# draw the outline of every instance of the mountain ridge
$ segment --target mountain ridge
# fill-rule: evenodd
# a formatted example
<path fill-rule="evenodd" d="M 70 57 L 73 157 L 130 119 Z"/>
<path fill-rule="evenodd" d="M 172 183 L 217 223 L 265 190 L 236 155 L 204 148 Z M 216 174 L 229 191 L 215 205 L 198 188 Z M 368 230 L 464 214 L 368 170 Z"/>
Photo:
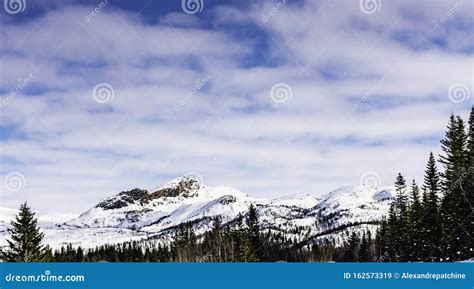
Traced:
<path fill-rule="evenodd" d="M 339 244 L 344 240 L 344 235 L 353 230 L 370 230 L 375 232 L 377 224 L 386 213 L 395 191 L 392 187 L 375 188 L 368 186 L 344 186 L 318 197 L 307 194 L 274 199 L 254 198 L 235 188 L 222 186 L 214 187 L 204 186 L 196 177 L 184 176 L 163 184 L 152 190 L 134 189 L 108 197 L 80 215 L 69 220 L 54 222 L 54 218 L 47 222 L 39 222 L 45 232 L 46 242 L 55 247 L 69 243 L 89 247 L 108 242 L 116 243 L 130 240 L 151 241 L 169 241 L 178 226 L 184 223 L 192 223 L 198 236 L 211 228 L 212 218 L 220 216 L 224 224 L 230 224 L 240 215 L 245 215 L 251 203 L 255 205 L 259 213 L 262 231 L 269 230 L 280 233 L 303 243 L 319 242 L 328 239 Z M 7 224 L 0 218 L 0 246 L 5 242 Z"/>

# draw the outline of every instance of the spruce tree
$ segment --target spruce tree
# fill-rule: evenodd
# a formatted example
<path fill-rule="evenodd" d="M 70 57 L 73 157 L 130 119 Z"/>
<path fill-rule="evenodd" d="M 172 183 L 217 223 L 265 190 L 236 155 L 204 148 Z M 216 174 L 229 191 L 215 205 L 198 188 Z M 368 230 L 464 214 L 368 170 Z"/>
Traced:
<path fill-rule="evenodd" d="M 42 240 L 44 236 L 40 231 L 37 225 L 37 219 L 35 218 L 35 214 L 28 206 L 26 202 L 20 206 L 19 212 L 11 223 L 12 228 L 8 230 L 10 233 L 10 239 L 7 240 L 8 246 L 7 250 L 2 255 L 2 259 L 7 262 L 42 262 L 46 261 L 48 253 L 44 246 L 42 244 Z"/>
<path fill-rule="evenodd" d="M 467 189 L 463 187 L 465 183 L 466 168 L 468 167 L 467 142 L 468 138 L 465 132 L 465 127 L 464 122 L 461 117 L 452 115 L 451 116 L 445 138 L 441 141 L 443 154 L 439 158 L 444 167 L 444 171 L 442 175 L 442 181 L 444 193 L 440 208 L 440 213 L 442 220 L 443 246 L 445 250 L 444 254 L 448 261 L 460 260 L 464 254 L 463 253 L 467 246 L 465 241 L 472 237 L 463 226 L 465 219 L 469 217 L 472 213 L 466 197 Z"/>
<path fill-rule="evenodd" d="M 376 232 L 375 241 L 375 256 L 378 262 L 379 261 L 388 261 L 388 252 L 386 240 L 387 236 L 387 221 L 383 218 L 380 225 L 377 230 Z"/>
<path fill-rule="evenodd" d="M 213 220 L 213 225 L 211 230 L 211 234 L 212 244 L 211 249 L 213 249 L 213 254 L 215 257 L 217 262 L 220 262 L 225 261 L 224 254 L 224 234 L 222 226 L 222 220 L 220 216 L 216 216 Z"/>
<path fill-rule="evenodd" d="M 345 247 L 345 252 L 344 250 L 342 261 L 347 262 L 358 262 L 359 260 L 359 254 L 360 240 L 356 233 L 354 232 L 353 231 L 349 238 L 346 242 Z"/>
<path fill-rule="evenodd" d="M 463 213 L 468 215 L 464 218 L 463 225 L 464 233 L 470 232 L 470 235 L 466 236 L 463 234 L 465 238 L 462 245 L 460 259 L 467 259 L 473 256 L 474 249 L 474 238 L 473 234 L 474 230 L 474 217 L 472 214 L 472 209 L 474 206 L 474 105 L 471 109 L 470 116 L 468 122 L 468 141 L 466 149 L 467 160 L 466 164 L 465 173 L 464 196 L 463 209 Z"/>
<path fill-rule="evenodd" d="M 410 257 L 411 252 L 409 246 L 410 242 L 409 237 L 409 217 L 408 213 L 407 206 L 408 197 L 406 191 L 407 191 L 406 182 L 403 176 L 399 173 L 397 177 L 395 182 L 396 198 L 395 200 L 398 226 L 397 224 L 396 228 L 395 233 L 398 237 L 398 242 L 396 246 L 398 253 L 398 261 L 407 261 Z"/>
<path fill-rule="evenodd" d="M 467 157 L 466 176 L 466 181 L 467 201 L 472 209 L 474 202 L 474 105 L 471 110 L 470 116 L 468 122 L 468 142 L 466 150 Z"/>
<path fill-rule="evenodd" d="M 385 240 L 386 254 L 391 262 L 395 262 L 396 261 L 400 261 L 400 249 L 399 247 L 400 243 L 399 226 L 400 222 L 399 222 L 396 210 L 396 203 L 395 201 L 391 203 L 388 214 L 387 227 L 386 236 Z"/>
<path fill-rule="evenodd" d="M 421 258 L 424 260 L 435 261 L 439 261 L 441 255 L 440 248 L 440 241 L 442 238 L 438 201 L 439 203 L 440 181 L 439 174 L 433 153 L 430 153 L 424 176 L 424 196 L 422 226 L 424 230 L 423 232 L 423 239 L 425 243 L 422 249 L 422 254 Z"/>
<path fill-rule="evenodd" d="M 364 232 L 362 238 L 359 251 L 358 254 L 358 258 L 360 262 L 371 262 L 370 245 L 370 231 L 368 235 Z"/>
<path fill-rule="evenodd" d="M 419 193 L 419 188 L 414 179 L 411 186 L 411 202 L 409 210 L 409 225 L 410 247 L 411 256 L 410 260 L 415 261 L 421 261 L 421 254 L 424 242 L 422 231 L 423 231 L 422 223 L 423 213 L 422 202 L 421 204 Z"/>
<path fill-rule="evenodd" d="M 236 262 L 240 262 L 244 261 L 245 255 L 245 249 L 246 239 L 245 241 L 246 234 L 243 222 L 243 216 L 239 213 L 236 220 L 236 225 L 232 233 L 233 247 L 233 260 Z"/>
<path fill-rule="evenodd" d="M 245 261 L 250 262 L 258 262 L 263 260 L 263 243 L 260 234 L 260 226 L 258 218 L 258 214 L 256 209 L 252 203 L 249 208 L 248 213 L 246 219 L 247 230 L 246 234 L 245 255 Z"/>

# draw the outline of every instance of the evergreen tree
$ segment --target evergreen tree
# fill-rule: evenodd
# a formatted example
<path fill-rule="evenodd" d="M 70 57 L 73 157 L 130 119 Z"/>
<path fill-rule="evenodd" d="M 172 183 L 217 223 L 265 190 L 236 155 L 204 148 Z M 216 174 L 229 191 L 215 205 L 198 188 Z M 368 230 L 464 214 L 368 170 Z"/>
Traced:
<path fill-rule="evenodd" d="M 345 250 L 343 256 L 342 261 L 347 262 L 358 262 L 359 260 L 359 254 L 360 240 L 356 233 L 352 231 L 352 233 L 345 245 Z"/>
<path fill-rule="evenodd" d="M 407 201 L 408 197 L 406 195 L 406 191 L 407 187 L 406 186 L 406 182 L 403 176 L 399 173 L 396 178 L 395 184 L 396 198 L 396 206 L 400 213 L 400 210 L 406 210 Z"/>
<path fill-rule="evenodd" d="M 408 199 L 407 192 L 406 181 L 403 176 L 399 173 L 397 177 L 395 182 L 396 198 L 396 205 L 398 217 L 397 216 L 398 223 L 397 227 L 398 241 L 397 247 L 399 255 L 399 261 L 407 261 L 410 257 L 410 253 L 411 255 L 409 244 L 410 244 L 409 235 L 409 217 L 407 207 Z"/>
<path fill-rule="evenodd" d="M 244 261 L 245 256 L 245 252 L 246 234 L 243 222 L 243 217 L 240 213 L 237 217 L 236 224 L 236 226 L 232 232 L 232 244 L 233 258 L 234 262 L 240 262 Z"/>
<path fill-rule="evenodd" d="M 445 136 L 445 138 L 441 140 L 441 148 L 443 153 L 440 157 L 440 163 L 444 165 L 443 180 L 443 186 L 446 192 L 445 193 L 451 192 L 457 188 L 461 188 L 463 183 L 459 182 L 462 178 L 467 161 L 466 154 L 466 147 L 468 138 L 465 132 L 465 128 L 464 121 L 458 116 L 451 115 Z"/>
<path fill-rule="evenodd" d="M 224 249 L 224 234 L 222 224 L 222 219 L 218 216 L 216 216 L 213 220 L 213 225 L 211 230 L 211 234 L 212 244 L 213 254 L 215 257 L 215 261 L 220 262 L 225 261 L 224 254 L 225 250 Z"/>
<path fill-rule="evenodd" d="M 467 159 L 465 171 L 464 197 L 463 204 L 463 213 L 465 217 L 463 223 L 463 229 L 465 230 L 463 239 L 460 259 L 467 259 L 473 256 L 474 248 L 474 236 L 472 235 L 474 231 L 474 217 L 472 214 L 472 209 L 474 206 L 474 105 L 471 109 L 470 116 L 468 122 L 468 141 L 466 151 Z M 465 232 L 470 232 L 470 235 L 466 236 Z"/>
<path fill-rule="evenodd" d="M 442 239 L 440 219 L 438 201 L 439 203 L 440 181 L 438 171 L 433 153 L 430 153 L 424 177 L 424 195 L 422 227 L 424 229 L 422 237 L 425 243 L 421 253 L 421 259 L 423 260 L 438 261 L 441 255 L 440 248 L 440 240 Z"/>
<path fill-rule="evenodd" d="M 467 247 L 466 240 L 472 238 L 463 226 L 465 219 L 469 217 L 472 212 L 466 197 L 467 191 L 463 186 L 465 183 L 466 168 L 468 167 L 467 142 L 468 138 L 465 132 L 465 127 L 464 122 L 461 117 L 452 115 L 451 116 L 445 138 L 441 141 L 443 154 L 439 158 L 444 167 L 444 171 L 442 175 L 442 181 L 444 193 L 440 208 L 440 213 L 442 220 L 442 226 L 443 242 L 442 247 L 446 249 L 443 255 L 450 261 L 461 259 Z"/>
<path fill-rule="evenodd" d="M 245 261 L 250 262 L 257 262 L 263 260 L 263 243 L 261 239 L 260 232 L 260 227 L 258 218 L 258 214 L 256 208 L 251 204 L 249 208 L 246 220 L 247 230 L 246 238 L 245 255 Z"/>
<path fill-rule="evenodd" d="M 399 226 L 400 222 L 398 221 L 398 217 L 396 211 L 396 202 L 392 202 L 390 206 L 388 214 L 387 227 L 385 242 L 386 251 L 385 252 L 389 259 L 389 261 L 395 262 L 396 261 L 400 261 L 400 249 L 399 247 L 400 243 Z"/>
<path fill-rule="evenodd" d="M 468 122 L 468 142 L 466 150 L 467 157 L 466 178 L 466 185 L 465 185 L 467 193 L 466 192 L 467 198 L 467 202 L 472 209 L 474 202 L 474 105 L 471 110 L 470 116 Z M 472 232 L 474 230 L 469 230 Z"/>
<path fill-rule="evenodd" d="M 410 244 L 411 260 L 416 261 L 421 261 L 421 253 L 423 250 L 424 241 L 422 233 L 423 229 L 422 228 L 423 209 L 422 204 L 420 200 L 419 193 L 419 187 L 413 179 L 411 189 L 411 203 L 409 211 L 409 228 Z"/>
<path fill-rule="evenodd" d="M 387 235 L 387 221 L 384 219 L 382 219 L 381 223 L 378 229 L 377 230 L 375 240 L 375 254 L 377 261 L 387 261 L 388 259 L 388 250 L 386 241 Z"/>
<path fill-rule="evenodd" d="M 40 262 L 47 261 L 48 250 L 42 245 L 43 233 L 40 232 L 37 223 L 37 219 L 35 218 L 35 214 L 28 206 L 26 202 L 20 206 L 19 212 L 16 216 L 15 220 L 11 222 L 12 229 L 9 229 L 11 239 L 7 240 L 8 246 L 7 251 L 2 254 L 2 259 L 7 262 Z"/>
<path fill-rule="evenodd" d="M 360 245 L 360 248 L 358 254 L 358 258 L 360 262 L 371 262 L 370 243 L 370 231 L 368 235 L 364 232 L 362 238 Z"/>

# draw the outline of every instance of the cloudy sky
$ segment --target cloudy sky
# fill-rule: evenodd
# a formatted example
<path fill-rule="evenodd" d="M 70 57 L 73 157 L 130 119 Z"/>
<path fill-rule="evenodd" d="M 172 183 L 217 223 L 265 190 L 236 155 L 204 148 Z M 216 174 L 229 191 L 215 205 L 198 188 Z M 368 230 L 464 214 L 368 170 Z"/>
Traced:
<path fill-rule="evenodd" d="M 257 197 L 276 197 L 308 192 L 317 195 L 344 185 L 372 184 L 390 185 L 398 171 L 408 178 L 421 179 L 429 150 L 439 153 L 439 143 L 450 113 L 467 115 L 473 103 L 474 0 L 392 1 L 377 0 L 331 1 L 147 1 L 61 1 L 5 0 L 0 12 L 0 170 L 1 206 L 14 207 L 26 200 L 38 210 L 82 212 L 108 195 L 136 187 L 151 189 L 170 179 L 187 174 L 196 174 L 208 185 L 230 185 Z"/>

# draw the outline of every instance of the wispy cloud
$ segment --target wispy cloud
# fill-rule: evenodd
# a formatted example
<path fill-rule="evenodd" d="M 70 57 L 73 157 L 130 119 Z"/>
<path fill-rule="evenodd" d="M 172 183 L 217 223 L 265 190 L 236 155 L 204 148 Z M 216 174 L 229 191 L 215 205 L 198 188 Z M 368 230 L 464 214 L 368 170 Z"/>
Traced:
<path fill-rule="evenodd" d="M 71 1 L 65 4 L 53 0 L 41 6 L 27 6 L 24 12 L 9 14 L 3 11 L 0 29 L 0 114 L 2 205 L 14 206 L 24 199 L 43 209 L 57 208 L 57 200 L 66 200 L 64 209 L 81 211 L 106 196 L 133 187 L 153 188 L 162 181 L 191 172 L 199 172 L 208 185 L 231 185 L 255 195 L 278 196 L 303 192 L 322 193 L 342 185 L 359 183 L 359 178 L 368 172 L 376 172 L 382 184 L 388 185 L 399 170 L 409 177 L 420 178 L 428 151 L 437 149 L 447 117 L 452 112 L 466 114 L 473 102 L 473 1 L 380 1 L 380 7 L 368 13 L 355 1 L 342 4 L 338 1 L 267 1 L 239 6 L 232 3 L 212 4 L 205 1 L 203 10 L 192 14 L 184 13 L 180 5 L 166 3 L 161 7 L 140 2 L 126 7 L 111 3 L 86 5 Z M 13 171 L 25 176 L 19 190 L 7 187 L 7 175 Z M 282 102 L 273 95 L 276 85 L 288 93 Z M 453 101 L 453 84 L 462 95 Z"/>

